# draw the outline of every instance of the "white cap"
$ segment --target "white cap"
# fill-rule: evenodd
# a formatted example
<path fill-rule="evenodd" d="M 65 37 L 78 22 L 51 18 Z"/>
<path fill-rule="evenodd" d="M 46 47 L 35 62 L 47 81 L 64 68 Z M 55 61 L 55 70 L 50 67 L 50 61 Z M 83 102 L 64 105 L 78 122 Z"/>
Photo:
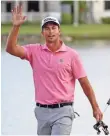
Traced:
<path fill-rule="evenodd" d="M 53 22 L 59 25 L 60 25 L 60 24 L 57 18 L 49 16 L 50 17 L 47 17 L 42 20 L 41 27 L 42 27 L 48 22 Z"/>

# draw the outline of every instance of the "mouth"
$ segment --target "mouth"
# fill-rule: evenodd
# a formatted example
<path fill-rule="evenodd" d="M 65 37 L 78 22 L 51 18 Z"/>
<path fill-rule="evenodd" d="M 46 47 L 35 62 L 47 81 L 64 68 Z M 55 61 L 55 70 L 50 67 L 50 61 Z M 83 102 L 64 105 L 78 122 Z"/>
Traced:
<path fill-rule="evenodd" d="M 49 35 L 48 37 L 50 38 L 54 38 L 56 36 L 54 35 Z"/>

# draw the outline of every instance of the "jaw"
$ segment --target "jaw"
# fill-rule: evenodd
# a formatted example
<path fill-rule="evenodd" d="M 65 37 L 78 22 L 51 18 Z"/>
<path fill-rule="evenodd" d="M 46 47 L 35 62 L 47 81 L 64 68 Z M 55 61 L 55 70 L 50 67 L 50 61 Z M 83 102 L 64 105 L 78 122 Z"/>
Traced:
<path fill-rule="evenodd" d="M 55 37 L 50 37 L 46 39 L 48 40 L 47 41 L 51 43 L 57 43 L 55 42 L 59 39 Z"/>

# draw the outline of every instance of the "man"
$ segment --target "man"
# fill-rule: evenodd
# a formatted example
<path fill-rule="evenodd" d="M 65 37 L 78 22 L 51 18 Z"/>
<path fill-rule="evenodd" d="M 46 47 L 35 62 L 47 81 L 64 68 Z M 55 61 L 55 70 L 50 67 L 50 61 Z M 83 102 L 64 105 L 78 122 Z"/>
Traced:
<path fill-rule="evenodd" d="M 35 88 L 35 98 L 36 104 L 35 111 L 35 115 L 37 119 L 38 123 L 38 132 L 37 130 L 38 135 L 69 135 L 71 131 L 72 124 L 74 117 L 74 112 L 72 106 L 74 102 L 74 98 L 75 80 L 78 79 L 86 96 L 87 96 L 91 104 L 93 111 L 93 115 L 96 119 L 97 121 L 102 120 L 102 114 L 96 101 L 96 99 L 92 88 L 89 82 L 85 71 L 83 67 L 82 63 L 78 54 L 75 50 L 67 46 L 61 41 L 60 36 L 60 24 L 56 18 L 52 17 L 48 17 L 42 20 L 42 25 L 41 23 L 42 30 L 42 34 L 45 40 L 45 44 L 44 45 L 38 44 L 31 44 L 24 46 L 17 45 L 17 41 L 18 33 L 20 26 L 25 22 L 26 18 L 22 13 L 22 7 L 17 6 L 19 7 L 15 7 L 12 11 L 12 20 L 13 26 L 11 31 L 7 40 L 7 44 L 6 51 L 11 54 L 15 56 L 22 58 L 20 59 L 25 59 L 29 61 L 33 71 L 33 75 Z"/>

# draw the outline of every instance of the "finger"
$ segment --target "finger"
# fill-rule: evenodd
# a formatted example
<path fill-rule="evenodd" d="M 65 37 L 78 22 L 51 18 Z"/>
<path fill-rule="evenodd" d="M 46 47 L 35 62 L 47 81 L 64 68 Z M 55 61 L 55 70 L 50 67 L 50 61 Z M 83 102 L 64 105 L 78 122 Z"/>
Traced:
<path fill-rule="evenodd" d="M 15 13 L 17 13 L 17 7 L 15 7 Z"/>
<path fill-rule="evenodd" d="M 19 13 L 22 14 L 22 4 L 19 8 Z"/>
<path fill-rule="evenodd" d="M 96 119 L 97 121 L 101 121 L 103 117 L 103 114 L 101 113 L 97 115 L 96 114 Z"/>
<path fill-rule="evenodd" d="M 18 13 L 19 15 L 20 11 L 21 6 L 19 4 L 18 9 Z"/>
<path fill-rule="evenodd" d="M 22 20 L 23 19 L 24 22 L 27 18 L 27 16 L 23 16 Z"/>
<path fill-rule="evenodd" d="M 17 13 L 17 10 L 15 6 L 14 9 L 14 13 Z"/>
<path fill-rule="evenodd" d="M 95 115 L 97 116 L 95 117 L 97 122 L 101 120 L 100 119 L 99 115 Z"/>
<path fill-rule="evenodd" d="M 11 10 L 12 15 L 15 13 L 13 12 L 15 11 Z"/>
<path fill-rule="evenodd" d="M 98 119 L 102 120 L 103 116 L 103 114 L 100 114 L 100 118 Z"/>
<path fill-rule="evenodd" d="M 18 5 L 16 11 L 17 9 L 17 13 L 19 13 L 19 7 Z"/>
<path fill-rule="evenodd" d="M 13 9 L 13 13 L 15 13 L 15 6 Z"/>

